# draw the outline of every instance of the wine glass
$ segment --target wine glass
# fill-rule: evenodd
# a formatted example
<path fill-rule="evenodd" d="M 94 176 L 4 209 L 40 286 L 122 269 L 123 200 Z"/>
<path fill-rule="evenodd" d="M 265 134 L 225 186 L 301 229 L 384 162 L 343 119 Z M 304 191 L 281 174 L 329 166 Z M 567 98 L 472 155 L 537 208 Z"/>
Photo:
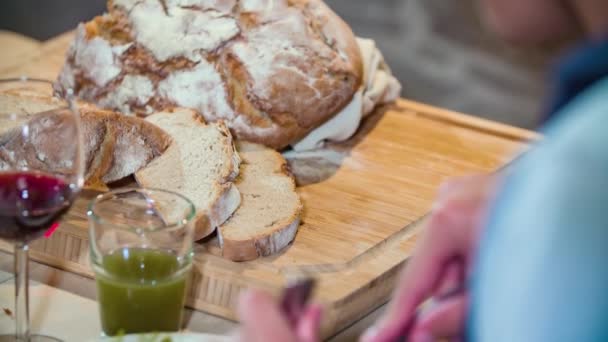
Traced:
<path fill-rule="evenodd" d="M 28 243 L 44 235 L 50 235 L 58 226 L 58 222 L 71 206 L 83 186 L 85 163 L 80 118 L 71 95 L 66 99 L 52 98 L 52 83 L 49 81 L 23 78 L 0 79 L 0 239 L 14 243 L 15 287 L 15 313 L 16 329 L 14 334 L 0 336 L 0 341 L 60 341 L 56 338 L 30 334 L 29 328 L 28 269 Z"/>

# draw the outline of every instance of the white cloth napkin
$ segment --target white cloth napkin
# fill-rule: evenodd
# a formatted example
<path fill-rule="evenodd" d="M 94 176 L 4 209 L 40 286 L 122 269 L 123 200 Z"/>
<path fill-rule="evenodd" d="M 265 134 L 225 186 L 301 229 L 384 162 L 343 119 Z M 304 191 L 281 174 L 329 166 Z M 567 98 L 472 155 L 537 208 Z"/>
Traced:
<path fill-rule="evenodd" d="M 361 87 L 354 96 L 352 101 L 340 112 L 327 122 L 310 133 L 300 141 L 292 145 L 293 152 L 300 152 L 315 149 L 321 147 L 325 141 L 344 141 L 350 138 L 357 130 L 363 118 L 372 113 L 377 106 L 394 101 L 400 96 L 401 85 L 397 79 L 393 76 L 389 67 L 386 63 L 382 54 L 373 40 L 358 37 L 357 41 L 363 58 L 363 81 Z"/>

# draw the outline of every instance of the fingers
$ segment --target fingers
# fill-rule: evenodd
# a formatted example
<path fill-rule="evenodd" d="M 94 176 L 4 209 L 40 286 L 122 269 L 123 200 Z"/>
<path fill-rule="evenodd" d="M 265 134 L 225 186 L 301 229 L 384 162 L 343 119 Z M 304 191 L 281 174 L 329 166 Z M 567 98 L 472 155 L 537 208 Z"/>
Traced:
<path fill-rule="evenodd" d="M 461 229 L 463 233 L 469 233 L 469 238 L 477 238 L 479 234 L 479 230 L 482 226 L 488 206 L 494 197 L 501 182 L 501 178 L 495 175 L 474 175 L 460 178 L 444 183 L 439 190 L 439 195 L 433 206 L 431 215 L 436 216 L 447 215 L 453 221 L 444 222 L 452 225 L 454 229 Z"/>
<path fill-rule="evenodd" d="M 436 297 L 440 297 L 450 293 L 456 289 L 462 288 L 466 280 L 465 277 L 465 262 L 460 258 L 456 258 L 449 262 L 444 269 L 443 274 L 438 286 L 437 286 L 433 295 Z"/>
<path fill-rule="evenodd" d="M 291 330 L 289 324 L 280 311 L 274 299 L 269 295 L 263 292 L 254 290 L 249 290 L 242 295 L 239 299 L 238 313 L 241 321 L 241 336 L 243 341 L 258 342 L 268 342 L 297 341 L 297 337 Z"/>
<path fill-rule="evenodd" d="M 492 176 L 483 174 L 479 175 L 469 175 L 457 178 L 451 179 L 441 184 L 438 191 L 438 200 L 455 194 L 459 192 L 470 192 L 476 189 L 484 187 L 486 183 L 491 182 L 493 178 Z"/>
<path fill-rule="evenodd" d="M 464 330 L 468 300 L 468 295 L 461 295 L 456 297 L 450 298 L 436 304 L 419 317 L 412 329 L 408 341 L 417 342 L 441 339 L 446 338 L 461 337 Z"/>
<path fill-rule="evenodd" d="M 407 332 L 418 306 L 435 292 L 441 282 L 446 267 L 450 261 L 456 258 L 465 263 L 470 260 L 471 248 L 477 243 L 479 218 L 487 201 L 493 192 L 495 179 L 487 176 L 471 176 L 454 181 L 442 187 L 439 200 L 427 222 L 426 227 L 419 239 L 413 255 L 401 276 L 395 293 L 386 313 L 382 319 L 364 335 L 363 341 L 372 342 L 392 341 Z M 466 269 L 466 264 L 461 267 Z"/>
<path fill-rule="evenodd" d="M 322 307 L 318 305 L 312 305 L 304 309 L 296 324 L 295 331 L 293 331 L 291 326 L 287 319 L 281 311 L 274 298 L 264 292 L 253 290 L 249 290 L 242 295 L 239 299 L 238 311 L 241 322 L 239 337 L 241 341 L 254 342 L 287 342 L 292 341 L 311 342 L 315 342 L 319 341 L 319 331 L 322 313 Z"/>
<path fill-rule="evenodd" d="M 462 234 L 452 234 L 450 229 L 443 229 L 451 226 L 444 223 L 445 215 L 430 217 L 427 229 L 418 242 L 417 246 L 412 259 L 402 273 L 395 292 L 386 313 L 381 320 L 362 337 L 364 342 L 379 342 L 396 340 L 408 331 L 408 326 L 412 323 L 417 307 L 434 293 L 443 277 L 444 270 L 454 256 L 465 254 L 466 247 L 462 238 Z"/>
<path fill-rule="evenodd" d="M 317 305 L 310 305 L 305 311 L 298 323 L 296 332 L 300 342 L 315 342 L 320 341 L 319 335 L 321 318 L 322 318 L 322 310 L 321 306 Z"/>
<path fill-rule="evenodd" d="M 452 179 L 443 183 L 438 190 L 438 196 L 434 204 L 442 204 L 458 198 L 466 198 L 471 199 L 480 198 L 487 198 L 491 196 L 500 181 L 500 177 L 495 175 L 473 175 Z"/>

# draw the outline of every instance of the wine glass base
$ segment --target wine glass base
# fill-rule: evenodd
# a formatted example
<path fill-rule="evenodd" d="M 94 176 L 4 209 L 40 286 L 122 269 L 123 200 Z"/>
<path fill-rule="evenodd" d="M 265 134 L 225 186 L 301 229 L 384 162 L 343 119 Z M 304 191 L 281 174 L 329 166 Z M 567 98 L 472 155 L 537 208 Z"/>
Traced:
<path fill-rule="evenodd" d="M 30 335 L 30 338 L 28 342 L 63 342 L 63 340 L 56 338 L 48 336 L 42 335 L 37 335 L 33 334 L 35 335 Z M 0 335 L 0 342 L 27 342 L 23 340 L 17 339 L 15 335 L 14 334 L 12 335 Z"/>

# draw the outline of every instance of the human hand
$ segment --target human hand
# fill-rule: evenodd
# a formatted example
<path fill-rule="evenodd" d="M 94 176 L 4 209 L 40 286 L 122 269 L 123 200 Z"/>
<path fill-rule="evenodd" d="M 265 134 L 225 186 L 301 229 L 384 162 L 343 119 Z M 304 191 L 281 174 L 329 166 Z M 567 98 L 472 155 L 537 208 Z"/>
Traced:
<path fill-rule="evenodd" d="M 465 280 L 464 274 L 468 273 L 471 263 L 471 259 L 476 250 L 488 202 L 493 198 L 498 179 L 494 176 L 481 175 L 468 177 L 448 182 L 440 188 L 438 198 L 428 219 L 427 224 L 418 241 L 413 255 L 402 273 L 394 295 L 384 317 L 362 337 L 364 342 L 389 342 L 396 341 L 402 336 L 408 336 L 407 341 L 432 341 L 438 338 L 461 336 L 468 299 L 468 294 L 464 291 L 434 305 L 420 316 L 416 317 L 417 308 L 426 300 L 457 288 L 463 288 Z"/>
<path fill-rule="evenodd" d="M 255 290 L 249 290 L 240 297 L 239 302 L 238 311 L 241 322 L 241 326 L 238 335 L 238 341 L 257 342 L 314 342 L 319 341 L 319 330 L 322 311 L 320 305 L 310 305 L 302 309 L 297 321 L 292 322 L 283 314 L 277 301 L 267 293 Z"/>

